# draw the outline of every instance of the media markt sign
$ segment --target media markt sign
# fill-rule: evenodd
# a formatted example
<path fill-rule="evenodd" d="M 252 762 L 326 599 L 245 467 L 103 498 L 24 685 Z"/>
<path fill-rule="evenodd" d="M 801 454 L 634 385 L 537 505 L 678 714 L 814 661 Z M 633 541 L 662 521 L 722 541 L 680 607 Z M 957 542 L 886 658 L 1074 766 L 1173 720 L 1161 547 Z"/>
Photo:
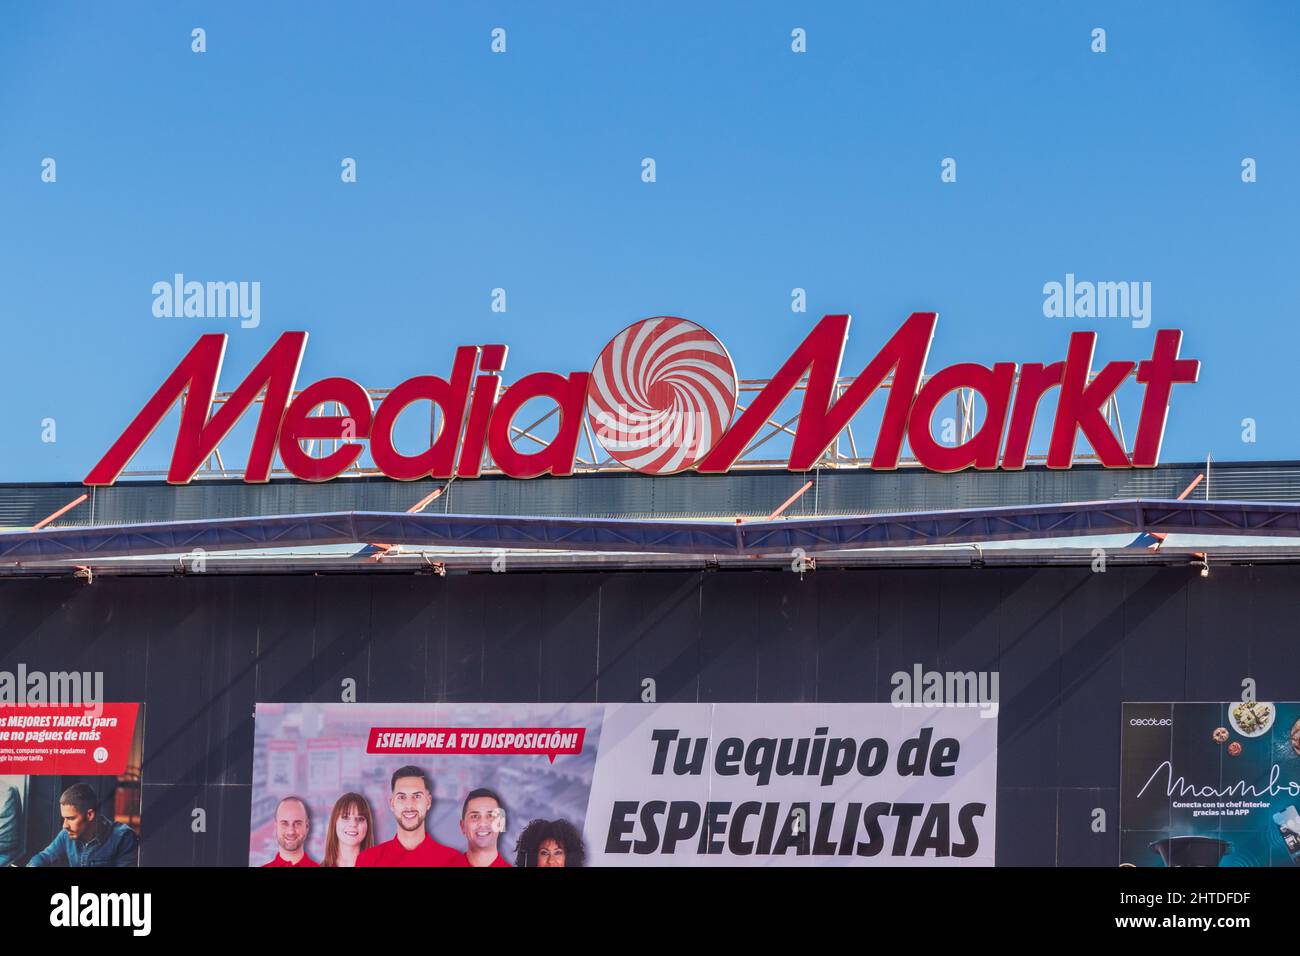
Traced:
<path fill-rule="evenodd" d="M 573 474 L 584 414 L 610 456 L 632 469 L 654 475 L 682 472 L 726 473 L 778 407 L 806 379 L 806 387 L 788 461 L 790 470 L 809 470 L 876 390 L 892 377 L 870 467 L 896 469 L 905 440 L 921 466 L 940 472 L 1024 468 L 1039 400 L 1058 387 L 1046 466 L 1069 469 L 1080 431 L 1107 468 L 1154 467 L 1158 461 L 1173 385 L 1196 382 L 1200 362 L 1179 357 L 1181 330 L 1159 330 L 1149 360 L 1109 362 L 1092 374 L 1095 332 L 1074 332 L 1063 360 L 1044 363 L 953 364 L 923 379 L 938 314 L 918 311 L 907 319 L 837 399 L 836 392 L 850 316 L 825 315 L 736 420 L 738 377 L 723 343 L 699 325 L 677 317 L 647 318 L 622 331 L 602 350 L 590 372 L 534 372 L 503 389 L 507 347 L 499 344 L 460 346 L 448 376 L 418 375 L 394 387 L 376 407 L 366 389 L 346 377 L 324 378 L 297 392 L 297 379 L 308 337 L 306 332 L 284 332 L 214 414 L 212 408 L 226 344 L 225 334 L 203 335 L 85 478 L 86 485 L 111 485 L 177 401 L 185 397 L 167 481 L 186 484 L 265 389 L 243 480 L 267 482 L 277 450 L 287 471 L 305 481 L 336 478 L 355 463 L 368 446 L 376 468 L 394 480 L 477 477 L 487 454 L 504 474 L 518 478 Z M 968 440 L 956 445 L 940 444 L 931 433 L 930 420 L 941 399 L 958 388 L 978 392 L 987 410 L 983 424 Z M 537 398 L 556 404 L 560 423 L 552 440 L 538 451 L 523 454 L 511 443 L 511 425 L 522 406 Z M 396 450 L 392 431 L 403 411 L 419 400 L 437 405 L 445 424 L 428 448 L 410 456 Z M 1136 367 L 1136 379 L 1145 389 L 1133 451 L 1129 456 L 1104 415 L 1105 404 Z M 301 443 L 317 439 L 343 443 L 325 456 L 308 455 Z M 336 403 L 347 415 L 312 415 L 323 406 Z"/>

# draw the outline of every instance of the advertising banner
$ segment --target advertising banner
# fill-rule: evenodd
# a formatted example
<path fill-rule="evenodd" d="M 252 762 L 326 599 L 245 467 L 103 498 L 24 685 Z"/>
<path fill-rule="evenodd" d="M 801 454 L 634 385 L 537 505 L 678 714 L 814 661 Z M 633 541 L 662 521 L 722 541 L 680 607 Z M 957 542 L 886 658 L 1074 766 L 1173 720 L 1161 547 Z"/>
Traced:
<path fill-rule="evenodd" d="M 1126 703 L 1123 707 L 1121 801 L 1121 864 L 1139 866 L 1294 866 L 1300 858 L 1300 702 L 1234 702 L 1208 703 Z"/>
<path fill-rule="evenodd" d="M 118 867 L 139 864 L 144 708 L 138 703 L 27 704 L 0 705 L 0 866 L 73 867 Z"/>
<path fill-rule="evenodd" d="M 543 865 L 558 848 L 567 865 L 607 866 L 734 865 L 992 865 L 994 861 L 997 719 L 974 709 L 905 707 L 888 704 L 370 704 L 258 704 L 249 865 Z M 405 848 L 372 849 L 400 837 Z"/>
<path fill-rule="evenodd" d="M 0 707 L 0 774 L 55 775 L 118 775 L 125 771 L 130 757 L 139 707 L 137 703 L 106 703 L 89 710 L 83 705 L 53 706 L 40 705 Z"/>

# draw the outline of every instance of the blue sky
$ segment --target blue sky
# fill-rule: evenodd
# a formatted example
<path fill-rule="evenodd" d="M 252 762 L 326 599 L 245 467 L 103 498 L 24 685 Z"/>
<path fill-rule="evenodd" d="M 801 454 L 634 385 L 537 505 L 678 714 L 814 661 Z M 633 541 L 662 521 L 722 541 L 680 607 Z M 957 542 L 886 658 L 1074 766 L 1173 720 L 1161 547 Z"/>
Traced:
<path fill-rule="evenodd" d="M 447 374 L 455 345 L 501 340 L 512 346 L 508 379 L 536 369 L 585 370 L 614 333 L 641 317 L 674 313 L 706 325 L 726 343 L 743 378 L 769 376 L 825 311 L 854 314 L 843 372 L 856 372 L 913 309 L 941 313 L 929 370 L 956 361 L 1051 361 L 1063 356 L 1071 329 L 1099 330 L 1098 359 L 1147 357 L 1156 327 L 1184 328 L 1184 355 L 1202 359 L 1201 382 L 1175 389 L 1163 460 L 1300 458 L 1294 398 L 1300 202 L 1300 7 L 1290 1 L 1231 3 L 604 4 L 257 3 L 7 4 L 0 10 L 0 323 L 5 359 L 0 481 L 80 480 L 201 332 L 230 331 L 224 388 L 288 328 L 312 332 L 300 383 L 336 373 L 381 387 L 420 373 Z M 151 286 L 179 271 L 193 279 L 260 281 L 261 326 L 242 330 L 231 320 L 155 318 Z M 1151 282 L 1153 321 L 1044 318 L 1042 285 L 1069 274 L 1092 280 Z M 132 467 L 162 467 L 175 430 L 167 425 Z M 790 289 L 807 288 L 808 314 L 790 312 Z M 357 159 L 358 183 L 340 183 L 341 158 Z M 958 182 L 940 183 L 942 158 L 958 160 Z M 492 28 L 507 30 L 507 54 L 489 52 Z M 489 310 L 492 288 L 507 289 L 508 313 Z M 1241 183 L 1242 158 L 1256 158 L 1259 182 Z M 1107 29 L 1107 53 L 1090 52 L 1092 28 Z M 792 28 L 806 28 L 808 53 L 790 51 Z M 192 28 L 207 30 L 207 53 L 190 51 Z M 57 183 L 41 182 L 41 160 L 57 159 Z M 656 159 L 657 183 L 641 182 L 641 159 Z M 1244 417 L 1258 421 L 1256 443 L 1240 441 Z M 57 421 L 57 442 L 40 441 L 44 418 Z"/>

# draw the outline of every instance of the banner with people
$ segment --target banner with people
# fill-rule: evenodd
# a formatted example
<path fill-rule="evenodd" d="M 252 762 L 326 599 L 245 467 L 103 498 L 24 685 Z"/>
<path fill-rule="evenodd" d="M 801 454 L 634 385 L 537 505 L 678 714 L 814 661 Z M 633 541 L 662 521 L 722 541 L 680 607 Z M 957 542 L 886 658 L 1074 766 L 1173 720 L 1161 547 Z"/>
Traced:
<path fill-rule="evenodd" d="M 1300 703 L 1247 701 L 1163 703 L 1128 703 L 1123 706 L 1120 818 L 1121 864 L 1144 867 L 1223 866 L 1294 866 L 1300 861 Z"/>
<path fill-rule="evenodd" d="M 995 847 L 997 715 L 959 707 L 926 708 L 885 703 L 815 704 L 302 703 L 257 705 L 249 866 L 353 866 L 993 865 Z"/>
<path fill-rule="evenodd" d="M 0 704 L 0 866 L 63 867 L 118 867 L 139 865 L 144 708 L 141 704 L 94 702 L 61 705 L 29 700 L 22 704 Z"/>

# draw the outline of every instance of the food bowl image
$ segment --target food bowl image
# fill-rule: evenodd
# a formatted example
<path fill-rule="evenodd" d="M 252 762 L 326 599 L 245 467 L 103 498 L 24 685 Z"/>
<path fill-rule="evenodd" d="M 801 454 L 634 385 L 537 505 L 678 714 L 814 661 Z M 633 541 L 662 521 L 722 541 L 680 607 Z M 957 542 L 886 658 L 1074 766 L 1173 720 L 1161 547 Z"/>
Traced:
<path fill-rule="evenodd" d="M 1232 843 L 1220 839 L 1200 836 L 1175 836 L 1152 842 L 1148 846 L 1159 854 L 1166 867 L 1218 867 L 1223 857 L 1232 851 Z"/>
<path fill-rule="evenodd" d="M 1271 729 L 1276 716 L 1276 708 L 1272 702 L 1263 702 L 1245 701 L 1229 707 L 1229 721 L 1235 731 L 1243 737 L 1250 738 L 1259 737 Z"/>

